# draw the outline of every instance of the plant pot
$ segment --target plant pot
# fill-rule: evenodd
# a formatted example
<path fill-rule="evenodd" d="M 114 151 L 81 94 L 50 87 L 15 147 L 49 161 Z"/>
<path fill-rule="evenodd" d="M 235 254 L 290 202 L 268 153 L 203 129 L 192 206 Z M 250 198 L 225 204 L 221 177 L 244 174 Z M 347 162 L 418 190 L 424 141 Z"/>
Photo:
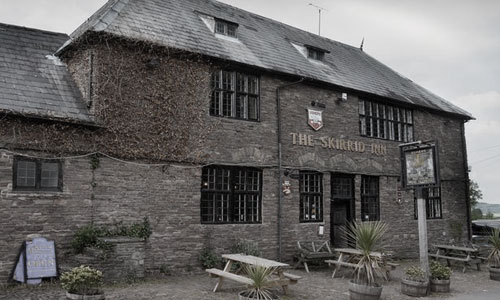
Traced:
<path fill-rule="evenodd" d="M 445 293 L 449 293 L 450 291 L 450 280 L 444 280 L 432 279 L 430 280 L 431 286 L 431 290 L 432 292 Z"/>
<path fill-rule="evenodd" d="M 71 300 L 103 300 L 105 299 L 105 295 L 102 293 L 103 294 L 91 295 L 86 295 L 74 294 L 67 292 L 66 293 L 66 299 Z"/>
<path fill-rule="evenodd" d="M 401 292 L 406 295 L 416 297 L 424 297 L 427 295 L 427 291 L 429 283 L 428 281 L 426 282 L 411 281 L 411 280 L 402 279 L 401 282 Z"/>
<path fill-rule="evenodd" d="M 500 268 L 496 267 L 494 267 L 490 266 L 489 269 L 490 275 L 490 279 L 493 280 L 500 281 Z"/>
<path fill-rule="evenodd" d="M 239 298 L 237 299 L 242 300 L 251 300 L 256 299 L 258 298 L 248 297 L 248 291 L 243 291 L 238 294 Z M 277 295 L 273 294 L 271 294 L 271 299 L 276 300 L 280 298 Z M 262 299 L 261 297 L 260 299 Z"/>
<path fill-rule="evenodd" d="M 350 299 L 353 300 L 376 300 L 380 299 L 383 287 L 378 285 L 376 286 L 370 286 L 362 284 L 359 284 L 352 280 L 349 283 L 349 289 Z"/>

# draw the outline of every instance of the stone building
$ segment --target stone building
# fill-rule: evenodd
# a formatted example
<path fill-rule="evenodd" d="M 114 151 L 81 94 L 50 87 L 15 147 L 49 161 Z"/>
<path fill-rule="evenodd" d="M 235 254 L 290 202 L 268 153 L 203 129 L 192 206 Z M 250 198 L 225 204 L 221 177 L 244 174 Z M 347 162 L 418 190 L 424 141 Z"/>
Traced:
<path fill-rule="evenodd" d="M 129 223 L 149 218 L 154 232 L 146 243 L 145 267 L 149 271 L 158 271 L 162 265 L 171 268 L 199 267 L 198 256 L 202 249 L 212 247 L 220 254 L 242 239 L 256 243 L 265 257 L 292 261 L 297 239 L 330 239 L 335 246 L 344 246 L 345 242 L 339 233 L 346 222 L 380 220 L 388 223 L 387 248 L 402 256 L 415 256 L 419 250 L 414 192 L 402 190 L 400 180 L 399 144 L 415 141 L 437 140 L 439 146 L 441 186 L 426 190 L 429 241 L 435 242 L 467 237 L 469 227 L 466 149 L 463 124 L 472 118 L 470 114 L 397 73 L 359 49 L 214 1 L 110 0 L 70 36 L 8 25 L 0 24 L 0 108 L 2 112 L 0 135 L 0 256 L 0 280 L 5 281 L 13 267 L 18 248 L 28 235 L 35 233 L 56 241 L 59 258 L 67 255 L 72 234 L 79 228 L 90 223 L 99 224 Z"/>

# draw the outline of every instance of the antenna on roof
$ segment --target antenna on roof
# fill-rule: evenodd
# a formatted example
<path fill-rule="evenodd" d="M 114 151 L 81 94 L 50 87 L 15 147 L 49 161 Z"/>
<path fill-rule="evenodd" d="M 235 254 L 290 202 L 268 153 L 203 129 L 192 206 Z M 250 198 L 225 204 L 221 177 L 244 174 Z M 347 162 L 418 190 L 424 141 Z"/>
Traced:
<path fill-rule="evenodd" d="M 360 49 L 362 51 L 363 51 L 364 41 L 364 37 L 363 37 L 361 42 Z"/>
<path fill-rule="evenodd" d="M 309 6 L 312 6 L 318 9 L 319 17 L 318 31 L 318 35 L 322 35 L 320 34 L 321 28 L 321 14 L 322 10 L 329 11 L 327 10 L 326 9 L 311 3 L 309 3 Z"/>

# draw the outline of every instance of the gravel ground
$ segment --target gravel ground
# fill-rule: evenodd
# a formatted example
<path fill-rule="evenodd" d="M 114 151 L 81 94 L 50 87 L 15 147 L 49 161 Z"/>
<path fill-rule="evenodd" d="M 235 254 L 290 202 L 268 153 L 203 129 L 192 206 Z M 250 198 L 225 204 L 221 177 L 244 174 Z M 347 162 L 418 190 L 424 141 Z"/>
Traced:
<path fill-rule="evenodd" d="M 153 278 L 131 284 L 122 283 L 105 287 L 106 299 L 126 300 L 153 299 L 164 299 L 195 300 L 204 299 L 223 300 L 237 300 L 237 293 L 243 288 L 235 283 L 226 280 L 221 290 L 216 293 L 211 292 L 217 280 L 209 277 L 206 273 L 187 276 L 167 276 L 160 278 Z M 303 277 L 298 284 L 290 286 L 288 295 L 283 295 L 280 290 L 280 300 L 303 299 L 338 299 L 345 300 L 349 299 L 347 278 L 331 278 L 331 270 L 324 268 L 313 268 L 309 274 L 302 270 L 294 270 L 289 272 Z M 461 268 L 457 266 L 454 270 L 451 280 L 451 294 L 438 294 L 434 293 L 424 299 L 479 299 L 487 299 L 496 300 L 500 299 L 500 282 L 489 280 L 489 274 L 485 266 L 479 271 L 469 268 L 465 274 L 461 272 Z M 64 292 L 57 283 L 47 283 L 41 286 L 35 287 L 17 286 L 0 289 L 0 299 L 42 300 L 52 300 L 65 299 Z M 395 270 L 391 274 L 391 281 L 383 283 L 382 299 L 389 300 L 403 300 L 416 299 L 400 294 L 400 281 L 405 266 L 418 263 L 405 261 Z M 340 274 L 348 275 L 348 271 Z"/>

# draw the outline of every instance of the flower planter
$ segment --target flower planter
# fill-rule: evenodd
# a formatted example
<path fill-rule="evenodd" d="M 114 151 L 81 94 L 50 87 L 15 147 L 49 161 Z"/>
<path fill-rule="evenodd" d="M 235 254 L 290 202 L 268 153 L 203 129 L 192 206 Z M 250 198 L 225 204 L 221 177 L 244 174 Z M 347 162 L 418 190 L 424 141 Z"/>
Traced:
<path fill-rule="evenodd" d="M 357 284 L 355 281 L 351 280 L 349 283 L 349 289 L 350 299 L 353 300 L 376 300 L 380 299 L 383 287 L 381 286 L 370 286 L 361 284 Z"/>
<path fill-rule="evenodd" d="M 431 282 L 431 290 L 432 292 L 445 293 L 449 293 L 450 291 L 450 280 L 445 280 L 431 279 L 430 284 Z"/>
<path fill-rule="evenodd" d="M 427 291 L 429 283 L 428 281 L 426 282 L 411 281 L 411 280 L 402 279 L 401 282 L 401 292 L 406 295 L 416 297 L 424 297 L 427 295 Z"/>
<path fill-rule="evenodd" d="M 103 300 L 105 299 L 105 295 L 104 294 L 90 295 L 86 295 L 74 294 L 67 292 L 66 295 L 66 299 L 71 300 Z"/>
<path fill-rule="evenodd" d="M 500 281 L 500 268 L 496 267 L 491 267 L 490 265 L 489 269 L 490 275 L 490 279 L 493 280 Z"/>
<path fill-rule="evenodd" d="M 247 291 L 243 291 L 238 294 L 239 298 L 237 299 L 242 300 L 249 300 L 258 299 L 256 298 L 246 296 L 248 295 L 248 293 Z M 270 299 L 276 300 L 280 298 L 276 295 L 272 294 L 272 298 Z"/>

